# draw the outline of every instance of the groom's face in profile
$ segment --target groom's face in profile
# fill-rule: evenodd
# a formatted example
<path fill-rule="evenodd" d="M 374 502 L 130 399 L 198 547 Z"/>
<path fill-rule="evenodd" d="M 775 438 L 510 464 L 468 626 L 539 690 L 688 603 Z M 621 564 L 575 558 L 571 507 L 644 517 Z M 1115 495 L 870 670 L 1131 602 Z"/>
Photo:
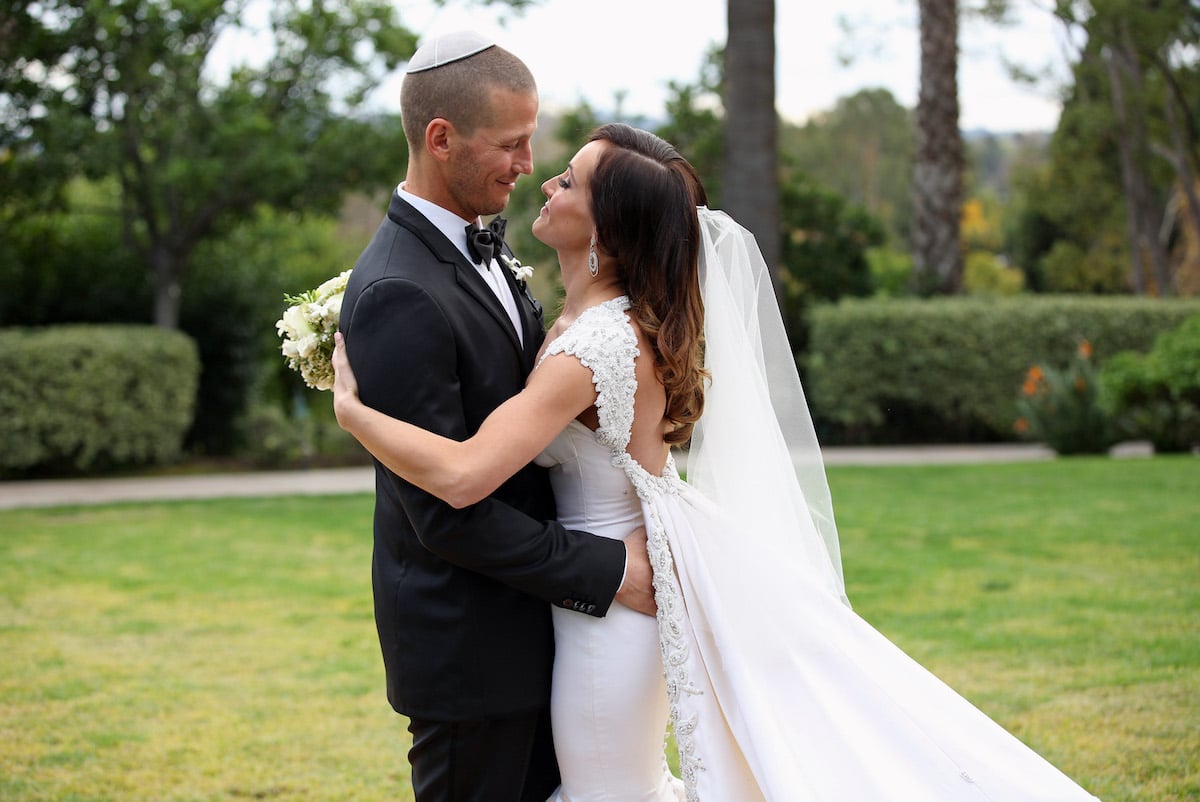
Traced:
<path fill-rule="evenodd" d="M 486 122 L 467 135 L 455 129 L 451 137 L 450 158 L 447 163 L 447 185 L 451 199 L 460 207 L 457 211 L 466 219 L 496 214 L 504 210 L 519 176 L 531 174 L 533 167 L 531 140 L 537 125 L 538 100 L 535 93 L 514 92 L 493 86 L 490 92 L 490 112 L 485 118 Z"/>

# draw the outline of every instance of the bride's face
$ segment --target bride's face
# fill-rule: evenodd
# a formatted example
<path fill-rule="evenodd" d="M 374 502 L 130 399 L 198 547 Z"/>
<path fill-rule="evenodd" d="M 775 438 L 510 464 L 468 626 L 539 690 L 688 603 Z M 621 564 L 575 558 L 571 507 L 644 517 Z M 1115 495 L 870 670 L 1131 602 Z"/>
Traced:
<path fill-rule="evenodd" d="M 563 254 L 587 250 L 595 227 L 589 203 L 589 182 L 597 160 L 609 143 L 600 139 L 587 144 L 572 158 L 565 171 L 542 184 L 542 190 L 547 199 L 532 227 L 533 234 L 541 241 Z"/>

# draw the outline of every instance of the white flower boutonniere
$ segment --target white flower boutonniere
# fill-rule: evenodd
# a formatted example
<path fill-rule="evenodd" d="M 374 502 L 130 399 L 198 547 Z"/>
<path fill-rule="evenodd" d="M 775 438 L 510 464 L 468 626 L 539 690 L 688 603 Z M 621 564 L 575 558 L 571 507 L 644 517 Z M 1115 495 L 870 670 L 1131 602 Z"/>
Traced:
<path fill-rule="evenodd" d="M 517 259 L 509 257 L 505 255 L 500 255 L 500 260 L 512 273 L 518 282 L 523 282 L 532 277 L 534 271 L 532 267 L 521 264 Z"/>
<path fill-rule="evenodd" d="M 283 340 L 281 350 L 290 368 L 300 372 L 306 384 L 314 389 L 327 390 L 332 388 L 334 376 L 331 361 L 334 346 L 333 333 L 337 330 L 344 291 L 351 272 L 346 270 L 315 289 L 297 295 L 284 297 L 291 305 L 276 324 L 277 331 Z"/>

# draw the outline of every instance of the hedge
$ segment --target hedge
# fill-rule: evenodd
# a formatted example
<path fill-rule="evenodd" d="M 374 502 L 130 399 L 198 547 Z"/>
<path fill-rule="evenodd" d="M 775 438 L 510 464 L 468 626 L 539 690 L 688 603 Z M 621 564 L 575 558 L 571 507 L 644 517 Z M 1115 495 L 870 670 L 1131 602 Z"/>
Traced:
<path fill-rule="evenodd" d="M 85 470 L 103 467 L 164 463 L 178 456 L 194 413 L 200 366 L 196 345 L 186 334 L 147 326 L 73 325 L 0 330 L 0 457 L 0 470 L 7 472 Z"/>
<path fill-rule="evenodd" d="M 837 304 L 817 306 L 811 311 L 809 351 L 802 369 L 813 413 L 825 440 L 848 442 L 921 442 L 1013 439 L 1017 394 L 1025 373 L 1031 364 L 1065 365 L 1083 338 L 1091 343 L 1097 365 L 1122 350 L 1149 351 L 1157 334 L 1174 328 L 1200 310 L 1200 300 L 1127 297 L 1021 295 L 1009 298 L 958 298 L 878 300 L 845 300 Z"/>

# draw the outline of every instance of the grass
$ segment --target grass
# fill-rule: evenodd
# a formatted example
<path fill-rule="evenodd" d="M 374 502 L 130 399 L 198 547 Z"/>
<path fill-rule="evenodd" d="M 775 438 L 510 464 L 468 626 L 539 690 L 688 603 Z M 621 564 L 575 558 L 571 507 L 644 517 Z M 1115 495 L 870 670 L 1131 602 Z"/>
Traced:
<path fill-rule="evenodd" d="M 0 799 L 37 801 L 408 800 L 405 723 L 387 708 L 372 617 L 369 581 L 371 499 L 366 496 L 140 504 L 0 511 Z M 1106 802 L 1176 802 L 1200 796 L 1200 459 L 1159 457 L 1145 460 L 1077 459 L 1015 465 L 830 469 L 850 596 L 858 612 L 928 667 Z"/>

